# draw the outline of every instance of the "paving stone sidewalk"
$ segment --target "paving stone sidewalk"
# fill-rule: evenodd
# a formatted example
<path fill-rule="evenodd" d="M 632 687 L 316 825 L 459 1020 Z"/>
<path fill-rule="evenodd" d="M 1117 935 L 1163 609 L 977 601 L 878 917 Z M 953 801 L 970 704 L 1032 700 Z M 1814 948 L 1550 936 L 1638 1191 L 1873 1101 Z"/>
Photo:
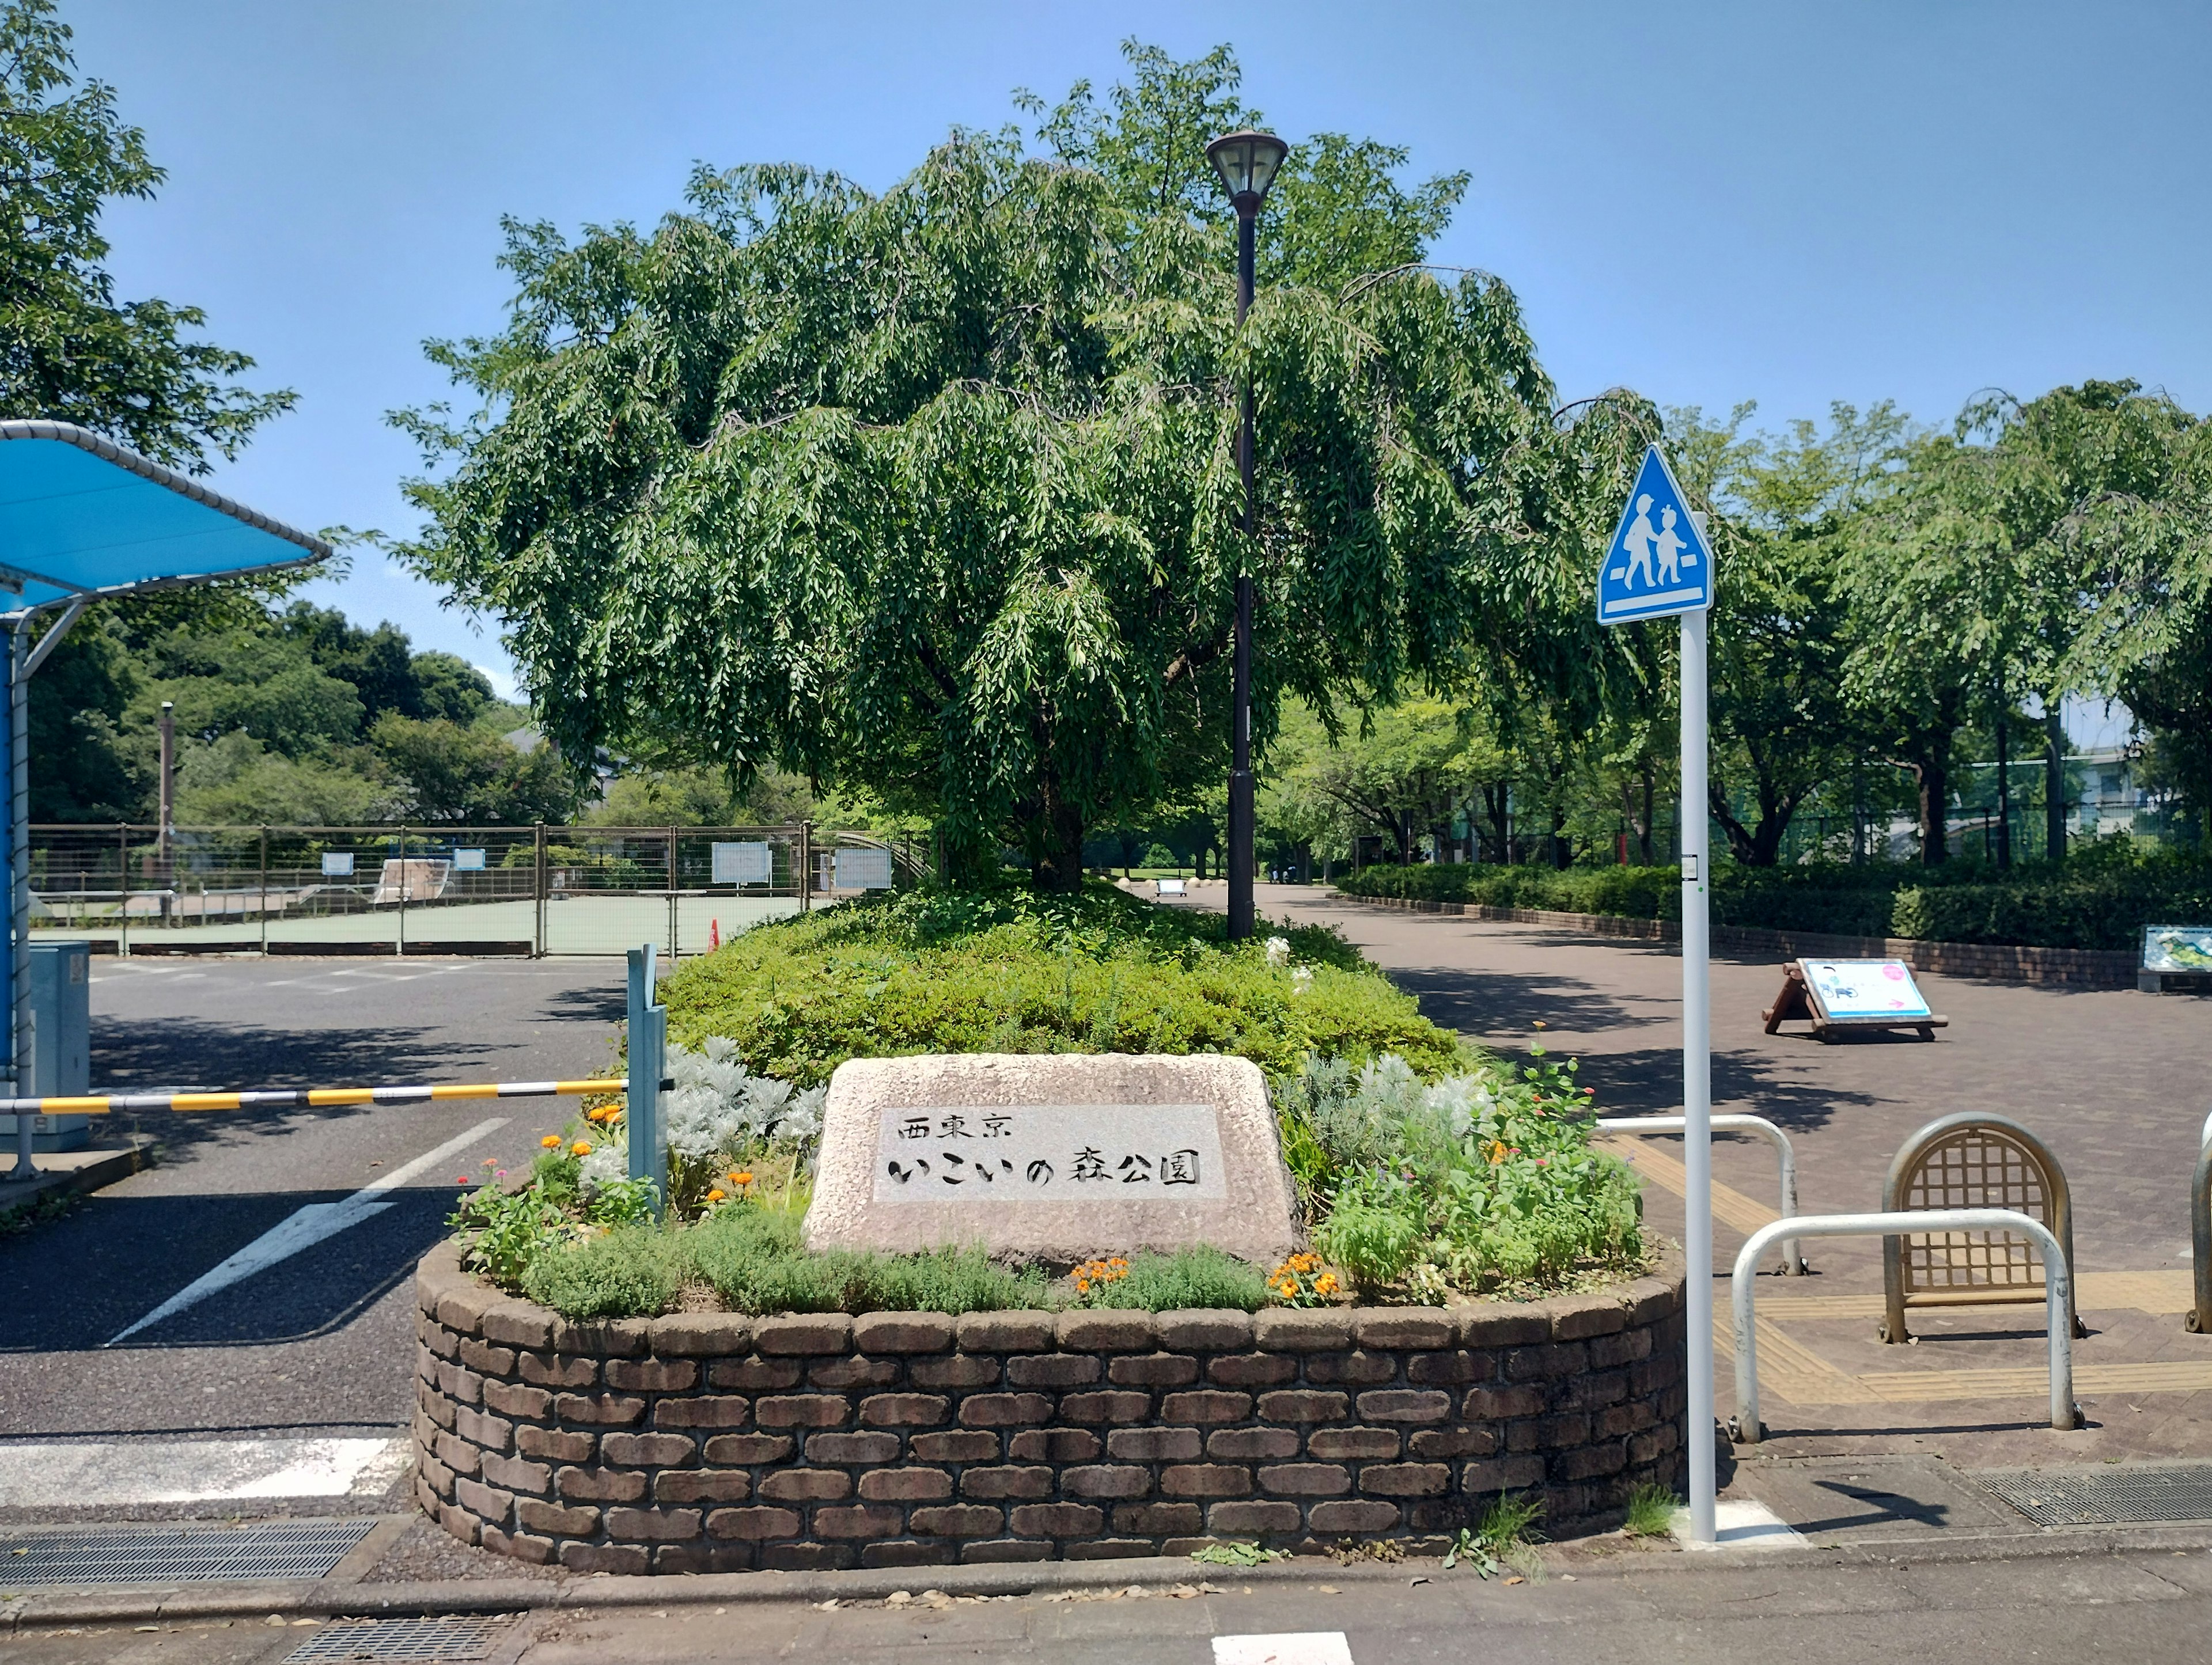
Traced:
<path fill-rule="evenodd" d="M 2072 1187 L 2081 1316 L 2091 1334 L 2075 1344 L 2076 1395 L 2090 1425 L 2064 1435 L 2049 1429 L 2041 1305 L 1913 1312 L 1914 1344 L 1886 1346 L 1875 1335 L 1881 1288 L 1879 1240 L 1829 1240 L 1807 1246 L 1814 1277 L 1761 1279 L 1761 1393 L 1769 1441 L 1740 1457 L 1765 1461 L 1842 1453 L 1936 1453 L 1964 1468 L 2212 1455 L 2212 1339 L 2184 1333 L 2191 1270 L 2189 1183 L 2212 1086 L 2212 1002 L 2197 997 L 2094 991 L 1922 975 L 1923 991 L 1952 1024 L 1935 1039 L 1866 1037 L 1825 1046 L 1803 1030 L 1766 1036 L 1760 1017 L 1782 985 L 1778 962 L 1717 954 L 1712 968 L 1714 1110 L 1759 1114 L 1787 1130 L 1798 1152 L 1800 1206 L 1806 1212 L 1872 1211 L 1892 1157 L 1913 1131 L 1940 1115 L 1971 1109 L 2013 1117 L 2039 1134 L 2063 1164 Z M 1680 1109 L 1680 959 L 1669 945 L 1364 906 L 1316 887 L 1260 886 L 1262 915 L 1339 926 L 1442 1023 L 1508 1053 L 1540 1046 L 1581 1060 L 1581 1078 L 1612 1115 L 1662 1114 Z M 1716 1309 L 1726 1329 L 1729 1270 L 1747 1232 L 1776 1210 L 1776 1161 L 1763 1141 L 1717 1141 Z M 1623 1142 L 1647 1177 L 1647 1218 L 1659 1232 L 1680 1235 L 1680 1139 L 1651 1138 Z M 1717 1369 L 1722 1415 L 1734 1407 L 1725 1334 Z"/>

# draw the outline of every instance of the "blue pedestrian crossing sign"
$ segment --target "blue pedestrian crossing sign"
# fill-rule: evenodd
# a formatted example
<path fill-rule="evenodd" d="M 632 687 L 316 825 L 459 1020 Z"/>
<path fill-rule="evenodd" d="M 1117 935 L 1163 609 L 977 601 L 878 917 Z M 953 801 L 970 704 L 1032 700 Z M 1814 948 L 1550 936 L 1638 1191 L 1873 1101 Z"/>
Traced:
<path fill-rule="evenodd" d="M 1689 511 L 1686 500 L 1658 446 L 1649 447 L 1600 571 L 1597 586 L 1597 614 L 1600 623 L 1613 624 L 1709 609 L 1713 600 L 1713 562 L 1709 544 Z"/>

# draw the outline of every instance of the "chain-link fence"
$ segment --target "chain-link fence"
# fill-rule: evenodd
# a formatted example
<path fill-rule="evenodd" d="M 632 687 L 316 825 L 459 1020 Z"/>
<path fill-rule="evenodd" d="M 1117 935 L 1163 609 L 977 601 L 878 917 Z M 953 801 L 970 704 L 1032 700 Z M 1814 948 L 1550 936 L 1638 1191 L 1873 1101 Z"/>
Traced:
<path fill-rule="evenodd" d="M 801 824 L 769 827 L 179 827 L 35 824 L 32 829 L 33 936 L 88 939 L 117 953 L 613 954 L 649 941 L 671 957 L 697 953 L 755 923 L 836 899 L 912 883 L 930 867 L 926 844 Z"/>

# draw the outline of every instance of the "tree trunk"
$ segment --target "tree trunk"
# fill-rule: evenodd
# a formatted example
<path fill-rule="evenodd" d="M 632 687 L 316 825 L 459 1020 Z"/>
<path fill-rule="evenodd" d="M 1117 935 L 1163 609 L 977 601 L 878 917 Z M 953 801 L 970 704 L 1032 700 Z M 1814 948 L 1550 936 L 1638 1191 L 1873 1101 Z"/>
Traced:
<path fill-rule="evenodd" d="M 1552 810 L 1550 840 L 1552 846 L 1553 860 L 1555 869 L 1564 871 L 1572 864 L 1572 842 L 1565 834 L 1566 814 L 1563 807 L 1555 805 Z"/>
<path fill-rule="evenodd" d="M 2067 834 L 2066 818 L 2065 742 L 2059 699 L 2049 694 L 2044 696 L 2045 738 L 2045 784 L 2046 860 L 2063 862 L 2066 853 Z"/>
<path fill-rule="evenodd" d="M 2011 844 L 2009 829 L 2008 749 L 2008 717 L 2001 696 L 1996 720 L 1996 738 L 1997 796 L 1996 863 L 2000 870 L 2008 870 L 2011 866 Z"/>
<path fill-rule="evenodd" d="M 1930 758 L 1917 762 L 1914 768 L 1918 790 L 1918 814 L 1921 838 L 1921 859 L 1923 865 L 1940 865 L 1948 859 L 1948 767 L 1942 762 Z"/>
<path fill-rule="evenodd" d="M 1511 862 L 1510 839 L 1510 787 L 1501 783 L 1484 786 L 1481 790 L 1486 812 L 1491 824 L 1491 855 L 1494 865 L 1507 866 Z"/>
<path fill-rule="evenodd" d="M 1084 878 L 1083 858 L 1085 829 L 1082 812 L 1077 806 L 1048 788 L 1044 813 L 1041 818 L 1041 844 L 1033 869 L 1033 885 L 1040 891 L 1072 893 L 1080 890 Z"/>

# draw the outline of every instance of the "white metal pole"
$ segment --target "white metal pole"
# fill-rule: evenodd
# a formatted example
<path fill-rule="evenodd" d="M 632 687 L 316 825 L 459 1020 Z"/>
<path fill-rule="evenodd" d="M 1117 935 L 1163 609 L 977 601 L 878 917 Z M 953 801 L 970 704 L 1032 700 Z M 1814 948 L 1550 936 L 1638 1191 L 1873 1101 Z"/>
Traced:
<path fill-rule="evenodd" d="M 1709 860 L 1707 809 L 1707 612 L 1694 610 L 1680 615 L 1680 811 L 1686 1209 L 1686 1428 L 1692 1541 L 1705 1546 L 1716 1542 L 1716 1476 L 1711 1149 Z"/>

